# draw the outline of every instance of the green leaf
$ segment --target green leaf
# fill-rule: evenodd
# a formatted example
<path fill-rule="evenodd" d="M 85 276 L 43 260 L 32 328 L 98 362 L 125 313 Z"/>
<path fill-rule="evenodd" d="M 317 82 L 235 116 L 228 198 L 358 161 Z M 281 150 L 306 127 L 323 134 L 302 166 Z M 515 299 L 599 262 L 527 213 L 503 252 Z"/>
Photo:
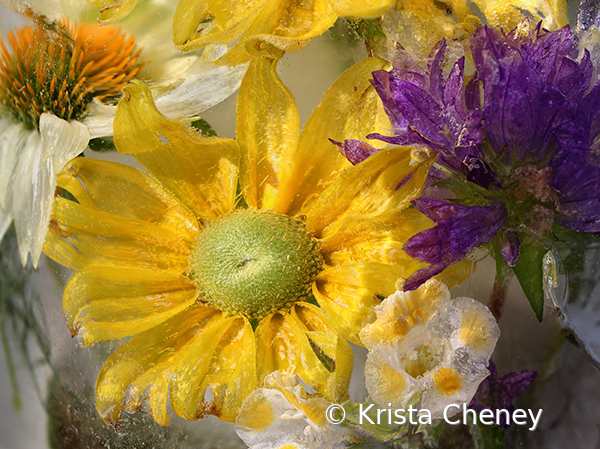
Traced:
<path fill-rule="evenodd" d="M 217 137 L 217 133 L 216 132 L 207 121 L 201 118 L 198 119 L 190 124 L 204 135 L 210 137 Z"/>
<path fill-rule="evenodd" d="M 520 250 L 517 262 L 513 270 L 539 321 L 542 321 L 544 300 L 543 281 L 543 258 L 547 251 L 546 247 L 536 242 L 533 242 L 527 235 L 519 234 L 520 246 Z"/>

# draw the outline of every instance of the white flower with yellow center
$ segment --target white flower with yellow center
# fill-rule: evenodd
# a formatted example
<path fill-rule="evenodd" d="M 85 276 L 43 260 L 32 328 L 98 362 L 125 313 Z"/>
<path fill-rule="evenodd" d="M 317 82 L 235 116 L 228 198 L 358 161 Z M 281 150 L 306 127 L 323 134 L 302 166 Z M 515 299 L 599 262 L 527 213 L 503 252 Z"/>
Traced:
<path fill-rule="evenodd" d="M 265 377 L 264 388 L 256 390 L 246 398 L 236 420 L 236 430 L 241 439 L 252 449 L 326 449 L 348 447 L 361 440 L 347 428 L 330 424 L 326 418 L 327 410 L 331 403 L 318 394 L 309 395 L 301 384 L 299 377 L 292 375 L 282 375 L 277 371 Z"/>
<path fill-rule="evenodd" d="M 117 101 L 122 87 L 135 78 L 142 78 L 154 87 L 157 108 L 167 117 L 192 121 L 199 113 L 223 100 L 238 88 L 246 68 L 242 66 L 230 68 L 209 65 L 196 54 L 179 55 L 170 40 L 170 22 L 175 6 L 148 0 L 122 27 L 104 26 L 77 21 L 86 15 L 85 9 L 76 10 L 66 2 L 33 2 L 17 1 L 7 2 L 9 7 L 33 19 L 33 24 L 10 31 L 7 44 L 2 43 L 0 58 L 0 240 L 14 219 L 22 263 L 26 264 L 30 251 L 35 268 L 39 260 L 49 223 L 57 176 L 69 161 L 83 152 L 91 138 L 111 136 Z"/>
<path fill-rule="evenodd" d="M 419 408 L 428 410 L 434 418 L 442 418 L 445 407 L 451 404 L 469 403 L 482 380 L 490 374 L 486 367 L 500 334 L 499 328 L 492 314 L 486 306 L 471 298 L 464 297 L 451 300 L 449 291 L 446 285 L 436 280 L 429 280 L 416 290 L 407 292 L 399 291 L 387 298 L 377 307 L 359 335 L 369 352 L 365 368 L 366 386 L 373 401 L 384 408 L 391 403 L 393 408 L 405 409 L 420 398 Z"/>

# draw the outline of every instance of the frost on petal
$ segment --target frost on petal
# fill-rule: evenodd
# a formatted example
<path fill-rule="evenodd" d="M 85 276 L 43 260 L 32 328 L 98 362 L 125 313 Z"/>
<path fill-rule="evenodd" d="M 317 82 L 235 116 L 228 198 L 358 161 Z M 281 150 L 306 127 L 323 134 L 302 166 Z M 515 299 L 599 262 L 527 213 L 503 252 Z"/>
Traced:
<path fill-rule="evenodd" d="M 365 367 L 366 385 L 370 395 L 377 404 L 386 408 L 390 402 L 394 408 L 405 408 L 421 394 L 420 408 L 429 410 L 434 418 L 441 418 L 444 408 L 450 404 L 469 403 L 480 383 L 489 373 L 486 367 L 500 334 L 496 321 L 486 306 L 471 298 L 460 298 L 452 300 L 445 285 L 435 280 L 430 280 L 411 293 L 398 292 L 387 298 L 374 310 L 378 318 L 365 326 L 361 335 L 372 339 L 368 342 L 371 347 Z M 388 327 L 394 315 L 397 323 L 404 327 L 404 333 L 390 342 L 387 334 L 380 332 L 381 341 L 373 347 L 376 330 Z M 415 320 L 415 309 L 430 310 Z"/>
<path fill-rule="evenodd" d="M 256 390 L 246 398 L 236 420 L 236 430 L 241 439 L 252 449 L 273 449 L 285 447 L 295 447 L 300 449 L 346 447 L 358 442 L 358 438 L 345 427 L 332 425 L 325 419 L 327 407 L 332 404 L 320 396 L 307 394 L 299 377 L 288 375 L 282 376 L 278 370 L 265 378 L 264 387 Z"/>

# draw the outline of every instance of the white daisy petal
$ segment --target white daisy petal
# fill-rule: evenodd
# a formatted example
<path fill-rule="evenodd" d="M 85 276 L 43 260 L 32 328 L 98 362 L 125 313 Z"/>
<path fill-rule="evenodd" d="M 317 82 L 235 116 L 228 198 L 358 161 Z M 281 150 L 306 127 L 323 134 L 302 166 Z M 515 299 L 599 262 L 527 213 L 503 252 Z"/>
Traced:
<path fill-rule="evenodd" d="M 117 107 L 116 105 L 111 105 L 105 104 L 95 99 L 94 99 L 89 108 L 87 116 L 81 121 L 87 128 L 92 139 L 100 137 L 111 136 L 113 135 L 113 123 Z"/>
<path fill-rule="evenodd" d="M 83 152 L 87 145 L 90 139 L 90 134 L 88 130 L 82 123 L 75 121 L 68 122 L 53 115 L 48 113 L 43 113 L 40 118 L 40 122 L 39 126 L 42 139 L 42 157 L 45 159 L 52 156 L 56 176 L 60 173 L 68 162 Z"/>
<path fill-rule="evenodd" d="M 0 118 L 0 208 L 8 210 L 10 198 L 9 192 L 12 181 L 12 176 L 18 160 L 19 155 L 23 150 L 27 143 L 28 139 L 37 134 L 36 130 L 28 130 L 23 124 L 15 123 L 8 117 Z M 37 145 L 37 141 L 35 144 L 31 143 L 30 145 Z"/>
<path fill-rule="evenodd" d="M 35 215 L 36 200 L 39 201 L 43 184 L 48 185 L 50 176 L 55 174 L 49 170 L 52 160 L 48 159 L 46 164 L 42 164 L 42 154 L 41 137 L 36 131 L 27 142 L 24 148 L 18 155 L 18 160 L 12 175 L 9 204 L 14 220 L 21 258 L 23 265 L 27 264 L 27 255 L 31 250 L 34 237 L 39 225 L 32 221 Z M 44 173 L 40 173 L 43 167 Z"/>
<path fill-rule="evenodd" d="M 56 178 L 66 163 L 84 150 L 89 140 L 89 134 L 85 126 L 77 122 L 70 123 L 45 112 L 40 118 L 40 132 L 29 131 L 27 142 L 19 148 L 11 178 L 10 210 L 14 218 L 20 253 L 23 264 L 27 264 L 27 254 L 31 251 L 34 268 L 38 264 L 49 223 L 53 199 L 56 186 Z"/>
<path fill-rule="evenodd" d="M 198 117 L 201 112 L 221 102 L 235 92 L 239 87 L 248 65 L 244 64 L 232 67 L 215 65 L 205 62 L 199 55 L 189 55 L 172 59 L 165 73 L 159 80 L 153 82 L 153 96 L 156 100 L 155 104 L 160 112 L 168 118 L 190 121 Z M 108 105 L 95 100 L 91 105 L 87 116 L 83 121 L 90 133 L 90 138 L 113 136 L 113 123 L 117 107 L 113 105 Z"/>
<path fill-rule="evenodd" d="M 162 114 L 171 119 L 183 119 L 191 117 L 197 117 L 199 113 L 219 103 L 236 91 L 239 87 L 248 65 L 244 64 L 232 67 L 215 65 L 207 63 L 198 55 L 191 55 L 173 59 L 169 65 L 169 69 L 160 83 L 168 88 L 156 99 L 156 106 Z"/>
<path fill-rule="evenodd" d="M 0 240 L 2 239 L 12 221 L 12 216 L 8 210 L 3 210 L 5 209 L 0 208 Z"/>

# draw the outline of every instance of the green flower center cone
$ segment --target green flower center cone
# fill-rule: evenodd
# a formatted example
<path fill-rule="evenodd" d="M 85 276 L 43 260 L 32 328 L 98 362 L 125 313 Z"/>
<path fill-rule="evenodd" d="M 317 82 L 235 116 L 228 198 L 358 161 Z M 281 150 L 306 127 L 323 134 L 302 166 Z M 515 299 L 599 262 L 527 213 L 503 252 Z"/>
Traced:
<path fill-rule="evenodd" d="M 308 233 L 303 223 L 286 215 L 249 209 L 237 210 L 206 224 L 192 250 L 191 265 L 192 277 L 199 289 L 201 298 L 214 307 L 233 314 L 243 315 L 252 320 L 258 320 L 276 310 L 286 310 L 295 302 L 307 298 L 310 294 L 312 282 L 322 267 L 318 244 Z"/>

